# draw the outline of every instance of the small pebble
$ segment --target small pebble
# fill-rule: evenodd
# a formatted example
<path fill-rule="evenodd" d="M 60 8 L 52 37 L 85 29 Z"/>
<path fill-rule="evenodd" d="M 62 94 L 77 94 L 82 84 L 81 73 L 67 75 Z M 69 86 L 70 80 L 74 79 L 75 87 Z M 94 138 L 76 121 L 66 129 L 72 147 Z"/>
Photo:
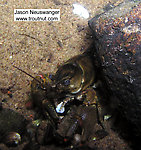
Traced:
<path fill-rule="evenodd" d="M 75 134 L 74 137 L 74 139 L 76 143 L 80 143 L 81 141 L 81 135 L 79 134 Z"/>
<path fill-rule="evenodd" d="M 107 120 L 111 118 L 111 115 L 105 115 L 104 118 L 104 120 Z"/>

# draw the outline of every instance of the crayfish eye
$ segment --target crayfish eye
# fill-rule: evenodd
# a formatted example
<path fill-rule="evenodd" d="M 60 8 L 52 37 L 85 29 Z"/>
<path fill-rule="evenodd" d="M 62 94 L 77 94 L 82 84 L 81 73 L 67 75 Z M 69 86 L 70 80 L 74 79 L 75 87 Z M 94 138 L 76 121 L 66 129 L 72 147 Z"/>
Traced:
<path fill-rule="evenodd" d="M 64 85 L 66 86 L 70 85 L 70 81 L 71 80 L 67 79 L 65 80 L 64 81 Z"/>

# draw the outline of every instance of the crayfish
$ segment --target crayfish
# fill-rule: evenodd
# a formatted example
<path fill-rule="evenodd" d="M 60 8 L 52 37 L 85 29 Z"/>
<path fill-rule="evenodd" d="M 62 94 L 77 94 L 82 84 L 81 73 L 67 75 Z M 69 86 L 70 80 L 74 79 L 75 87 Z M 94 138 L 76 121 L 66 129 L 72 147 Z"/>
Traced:
<path fill-rule="evenodd" d="M 58 68 L 57 72 L 53 75 L 48 73 L 49 74 L 41 74 L 36 77 L 34 77 L 17 67 L 13 66 L 33 78 L 31 85 L 31 100 L 34 106 L 40 110 L 42 114 L 42 120 L 45 120 L 46 124 L 44 130 L 45 134 L 41 142 L 37 136 L 36 142 L 40 144 L 48 144 L 51 142 L 56 141 L 56 143 L 65 143 L 76 145 L 79 143 L 86 141 L 90 138 L 89 136 L 91 131 L 87 129 L 89 126 L 87 122 L 92 118 L 91 124 L 91 129 L 98 121 L 99 117 L 96 116 L 98 115 L 97 106 L 98 98 L 96 92 L 92 87 L 96 81 L 96 74 L 92 59 L 85 53 L 74 57 L 67 61 L 62 65 Z M 39 124 L 39 129 L 43 125 Z"/>

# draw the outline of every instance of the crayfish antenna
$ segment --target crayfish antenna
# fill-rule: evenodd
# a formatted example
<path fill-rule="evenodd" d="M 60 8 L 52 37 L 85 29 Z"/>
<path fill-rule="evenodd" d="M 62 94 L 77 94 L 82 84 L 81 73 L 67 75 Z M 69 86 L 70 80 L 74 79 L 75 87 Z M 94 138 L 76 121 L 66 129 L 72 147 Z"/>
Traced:
<path fill-rule="evenodd" d="M 37 79 L 25 71 L 21 69 L 14 65 L 13 66 L 13 67 L 24 73 L 32 78 L 39 83 L 44 87 L 43 84 Z M 42 88 L 44 89 L 46 88 Z"/>

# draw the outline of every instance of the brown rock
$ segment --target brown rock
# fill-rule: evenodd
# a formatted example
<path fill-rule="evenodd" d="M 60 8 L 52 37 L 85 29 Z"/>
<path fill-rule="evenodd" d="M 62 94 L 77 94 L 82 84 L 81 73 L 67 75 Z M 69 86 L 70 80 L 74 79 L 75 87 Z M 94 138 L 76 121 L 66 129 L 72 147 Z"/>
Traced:
<path fill-rule="evenodd" d="M 95 53 L 97 65 L 101 68 L 102 75 L 104 83 L 105 81 L 104 87 L 104 91 L 107 90 L 108 95 L 106 99 L 101 101 L 103 104 L 107 105 L 107 108 L 111 110 L 114 115 L 115 113 L 117 117 L 115 121 L 116 127 L 121 125 L 122 129 L 122 135 L 124 135 L 128 138 L 134 142 L 134 147 L 135 145 L 137 149 L 137 144 L 139 144 L 139 140 L 141 136 L 141 37 L 140 30 L 141 32 L 140 24 L 141 20 L 140 15 L 141 17 L 140 8 L 141 10 L 141 5 L 139 1 L 128 0 L 111 9 L 100 15 L 95 17 L 89 21 L 89 25 L 93 33 L 96 50 Z M 113 97 L 109 101 L 109 96 Z"/>

